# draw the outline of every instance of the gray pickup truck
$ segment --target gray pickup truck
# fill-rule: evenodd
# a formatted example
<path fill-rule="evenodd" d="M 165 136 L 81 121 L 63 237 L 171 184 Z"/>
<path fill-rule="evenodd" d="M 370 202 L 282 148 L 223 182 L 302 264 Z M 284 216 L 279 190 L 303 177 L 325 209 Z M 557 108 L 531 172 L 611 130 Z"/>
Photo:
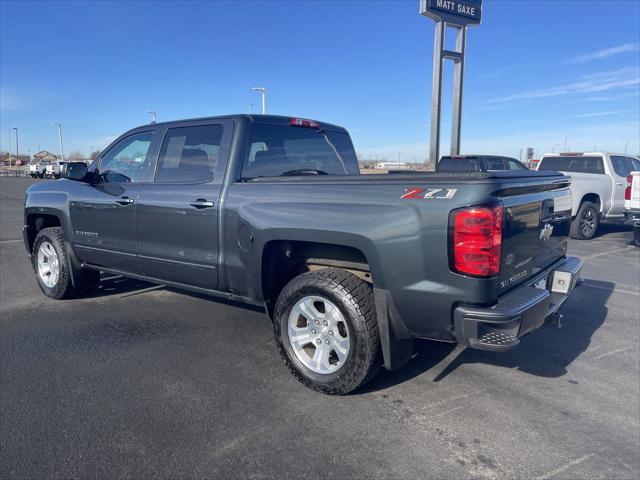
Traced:
<path fill-rule="evenodd" d="M 527 334 L 554 317 L 580 279 L 581 259 L 565 256 L 571 219 L 570 178 L 557 172 L 514 171 L 361 175 L 353 145 L 345 128 L 305 119 L 260 115 L 236 115 L 146 125 L 129 131 L 113 142 L 92 165 L 69 164 L 63 179 L 33 185 L 27 190 L 23 236 L 41 290 L 54 300 L 72 296 L 97 285 L 102 271 L 264 307 L 273 325 L 276 343 L 289 370 L 307 387 L 330 394 L 346 394 L 370 379 L 381 366 L 393 371 L 410 361 L 414 338 L 460 343 L 480 350 L 509 351 Z"/>

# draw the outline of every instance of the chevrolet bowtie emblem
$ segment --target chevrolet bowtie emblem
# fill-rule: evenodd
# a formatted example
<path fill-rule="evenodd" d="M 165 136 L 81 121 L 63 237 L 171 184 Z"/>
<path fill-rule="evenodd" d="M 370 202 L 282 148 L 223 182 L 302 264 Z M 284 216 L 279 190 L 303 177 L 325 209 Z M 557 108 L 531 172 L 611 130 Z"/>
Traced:
<path fill-rule="evenodd" d="M 544 241 L 548 240 L 552 235 L 553 230 L 553 226 L 549 225 L 550 224 L 545 224 L 540 233 L 540 234 L 539 238 Z"/>

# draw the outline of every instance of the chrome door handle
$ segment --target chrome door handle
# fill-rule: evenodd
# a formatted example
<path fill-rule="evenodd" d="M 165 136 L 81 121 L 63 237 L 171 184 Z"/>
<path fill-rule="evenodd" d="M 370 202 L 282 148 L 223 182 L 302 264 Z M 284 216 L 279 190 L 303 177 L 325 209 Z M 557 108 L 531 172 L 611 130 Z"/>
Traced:
<path fill-rule="evenodd" d="M 616 181 L 616 186 L 623 186 L 623 183 L 617 182 Z"/>
<path fill-rule="evenodd" d="M 134 199 L 125 196 L 121 197 L 115 202 L 121 205 L 127 205 L 132 204 L 136 201 Z"/>
<path fill-rule="evenodd" d="M 202 209 L 214 207 L 214 202 L 209 201 L 202 199 L 198 199 L 190 203 L 190 205 L 197 209 Z"/>

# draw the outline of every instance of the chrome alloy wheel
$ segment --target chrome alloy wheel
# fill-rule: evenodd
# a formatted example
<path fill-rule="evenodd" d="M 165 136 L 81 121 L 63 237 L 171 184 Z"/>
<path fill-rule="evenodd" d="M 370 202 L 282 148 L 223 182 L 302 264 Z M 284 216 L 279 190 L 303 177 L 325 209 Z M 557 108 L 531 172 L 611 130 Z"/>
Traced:
<path fill-rule="evenodd" d="M 596 227 L 596 223 L 597 211 L 592 207 L 588 207 L 583 211 L 580 221 L 580 228 L 582 233 L 585 237 L 590 238 L 594 234 Z"/>
<path fill-rule="evenodd" d="M 40 244 L 37 255 L 37 264 L 38 274 L 41 280 L 47 287 L 52 288 L 57 284 L 60 273 L 60 269 L 58 256 L 52 244 L 46 241 Z"/>
<path fill-rule="evenodd" d="M 331 374 L 343 367 L 349 354 L 350 346 L 349 330 L 344 317 L 336 305 L 321 296 L 305 296 L 294 305 L 288 317 L 288 335 L 290 344 L 298 360 L 307 368 L 316 373 L 323 374 Z"/>

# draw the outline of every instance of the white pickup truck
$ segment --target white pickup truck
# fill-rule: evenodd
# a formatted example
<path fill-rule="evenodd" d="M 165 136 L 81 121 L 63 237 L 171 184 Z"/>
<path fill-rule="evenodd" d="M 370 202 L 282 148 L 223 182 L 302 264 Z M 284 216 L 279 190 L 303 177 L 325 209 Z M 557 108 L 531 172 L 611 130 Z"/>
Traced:
<path fill-rule="evenodd" d="M 624 223 L 625 191 L 627 184 L 627 178 L 632 171 L 640 170 L 640 160 L 629 155 L 601 152 L 587 152 L 585 153 L 550 153 L 543 155 L 536 170 L 556 170 L 571 176 L 572 180 L 571 190 L 572 196 L 572 220 L 570 236 L 577 239 L 587 240 L 593 238 L 601 222 L 610 223 Z"/>
<path fill-rule="evenodd" d="M 627 179 L 628 183 L 625 192 L 625 200 L 624 213 L 626 221 L 633 224 L 634 236 L 634 242 L 636 246 L 640 246 L 640 171 L 632 171 Z"/>

